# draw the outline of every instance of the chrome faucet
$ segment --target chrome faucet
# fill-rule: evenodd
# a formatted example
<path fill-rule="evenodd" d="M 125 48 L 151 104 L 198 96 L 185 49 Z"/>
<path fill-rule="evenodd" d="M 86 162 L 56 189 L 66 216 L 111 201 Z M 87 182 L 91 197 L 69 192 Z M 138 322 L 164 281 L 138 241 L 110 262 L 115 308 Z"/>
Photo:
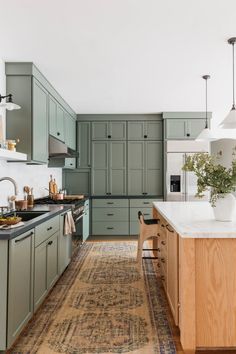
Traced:
<path fill-rule="evenodd" d="M 6 180 L 11 181 L 14 186 L 15 195 L 19 194 L 18 193 L 18 188 L 16 183 L 14 179 L 10 177 L 2 177 L 1 179 L 0 177 L 0 182 Z"/>

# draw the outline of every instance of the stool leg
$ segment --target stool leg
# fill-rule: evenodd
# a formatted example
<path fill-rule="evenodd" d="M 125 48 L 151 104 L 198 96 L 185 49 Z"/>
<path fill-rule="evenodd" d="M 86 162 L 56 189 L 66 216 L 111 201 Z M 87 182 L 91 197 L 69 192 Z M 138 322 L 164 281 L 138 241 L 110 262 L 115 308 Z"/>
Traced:
<path fill-rule="evenodd" d="M 140 268 L 142 268 L 142 251 L 143 243 L 141 235 L 139 235 L 138 243 L 137 254 L 137 262 Z"/>

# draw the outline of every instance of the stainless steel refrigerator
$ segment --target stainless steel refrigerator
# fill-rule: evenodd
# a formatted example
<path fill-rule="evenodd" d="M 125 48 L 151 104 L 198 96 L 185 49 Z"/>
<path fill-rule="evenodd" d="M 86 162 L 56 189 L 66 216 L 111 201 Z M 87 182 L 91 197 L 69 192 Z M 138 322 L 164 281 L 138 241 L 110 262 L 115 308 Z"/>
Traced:
<path fill-rule="evenodd" d="M 186 161 L 186 157 L 194 153 L 199 152 L 209 152 L 209 143 L 205 142 L 185 141 L 167 141 L 165 149 L 166 151 L 166 164 L 165 169 L 166 173 L 165 190 L 165 200 L 170 201 L 204 201 L 209 200 L 209 193 L 206 193 L 205 197 L 200 199 L 195 197 L 197 189 L 197 179 L 194 173 L 190 172 L 186 172 L 182 170 L 182 168 Z"/>

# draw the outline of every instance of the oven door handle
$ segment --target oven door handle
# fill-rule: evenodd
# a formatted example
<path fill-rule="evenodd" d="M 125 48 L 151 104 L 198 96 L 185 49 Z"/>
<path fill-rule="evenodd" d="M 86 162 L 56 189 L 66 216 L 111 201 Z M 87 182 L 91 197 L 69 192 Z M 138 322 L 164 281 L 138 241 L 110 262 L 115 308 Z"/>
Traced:
<path fill-rule="evenodd" d="M 75 224 L 76 223 L 81 219 L 83 218 L 84 212 L 78 217 L 79 218 L 74 219 Z"/>

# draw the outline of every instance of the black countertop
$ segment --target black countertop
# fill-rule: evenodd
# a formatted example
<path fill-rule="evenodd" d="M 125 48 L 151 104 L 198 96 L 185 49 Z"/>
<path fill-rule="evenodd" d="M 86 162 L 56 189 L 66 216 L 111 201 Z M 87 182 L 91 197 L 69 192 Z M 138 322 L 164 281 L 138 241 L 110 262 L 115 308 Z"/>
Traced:
<path fill-rule="evenodd" d="M 24 225 L 15 228 L 3 230 L 0 230 L 0 240 L 10 240 L 31 229 L 43 222 L 57 215 L 59 215 L 68 210 L 71 208 L 71 205 L 51 205 L 46 204 L 42 205 L 36 205 L 32 208 L 24 211 L 46 211 L 46 213 L 35 218 L 31 220 L 27 221 L 24 222 Z"/>

